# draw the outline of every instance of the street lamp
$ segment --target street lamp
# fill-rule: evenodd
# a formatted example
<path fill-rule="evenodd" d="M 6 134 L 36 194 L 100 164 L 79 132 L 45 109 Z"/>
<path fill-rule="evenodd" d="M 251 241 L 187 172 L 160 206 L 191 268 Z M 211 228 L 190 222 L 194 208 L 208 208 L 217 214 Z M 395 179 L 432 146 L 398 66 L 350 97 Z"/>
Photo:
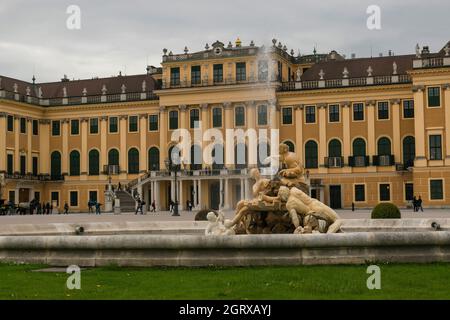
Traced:
<path fill-rule="evenodd" d="M 167 159 L 163 162 L 165 162 L 166 167 L 169 172 L 174 172 L 174 177 L 175 191 L 175 195 L 174 208 L 172 216 L 179 216 L 178 209 L 178 198 L 177 193 L 178 195 L 177 184 L 177 179 L 178 165 L 173 163 L 171 160 L 172 159 Z"/>

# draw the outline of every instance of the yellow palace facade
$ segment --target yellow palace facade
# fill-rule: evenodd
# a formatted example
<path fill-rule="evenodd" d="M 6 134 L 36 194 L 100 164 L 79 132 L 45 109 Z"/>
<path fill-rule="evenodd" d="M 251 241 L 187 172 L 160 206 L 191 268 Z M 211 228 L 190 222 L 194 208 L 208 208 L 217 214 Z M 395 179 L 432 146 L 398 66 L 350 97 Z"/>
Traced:
<path fill-rule="evenodd" d="M 284 142 L 303 159 L 311 194 L 334 208 L 369 208 L 380 202 L 392 202 L 401 207 L 407 206 L 413 196 L 421 196 L 424 207 L 450 207 L 450 48 L 448 43 L 439 51 L 431 53 L 428 47 L 418 48 L 410 55 L 347 59 L 334 51 L 328 54 L 296 55 L 274 39 L 271 46 L 259 47 L 252 42 L 244 46 L 239 40 L 226 45 L 218 41 L 199 52 L 174 54 L 165 49 L 160 68 L 148 67 L 146 74 L 75 80 L 64 79 L 51 83 L 28 82 L 0 75 L 0 158 L 1 198 L 16 203 L 37 199 L 43 202 L 52 202 L 61 208 L 67 201 L 72 211 L 86 211 L 89 198 L 104 203 L 108 183 L 130 185 L 149 204 L 154 201 L 158 209 L 166 210 L 170 200 L 177 199 L 184 210 L 189 199 L 196 208 L 232 209 L 239 200 L 250 196 L 251 182 L 246 163 L 207 166 L 201 163 L 180 167 L 175 186 L 174 173 L 168 171 L 167 160 L 174 143 L 170 138 L 174 131 L 181 128 L 193 132 L 199 120 L 203 130 L 214 128 L 224 132 L 228 128 L 278 130 L 280 142 Z M 192 155 L 205 148 L 205 141 L 192 141 Z"/>

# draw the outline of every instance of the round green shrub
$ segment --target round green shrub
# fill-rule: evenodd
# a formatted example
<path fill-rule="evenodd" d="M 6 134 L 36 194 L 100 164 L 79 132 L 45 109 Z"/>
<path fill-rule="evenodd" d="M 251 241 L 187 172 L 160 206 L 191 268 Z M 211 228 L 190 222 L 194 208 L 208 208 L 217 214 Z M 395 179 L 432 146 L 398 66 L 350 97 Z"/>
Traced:
<path fill-rule="evenodd" d="M 216 216 L 218 215 L 216 211 L 214 210 L 207 209 L 203 209 L 198 212 L 197 213 L 195 216 L 195 221 L 207 221 L 207 219 L 206 217 L 208 213 L 212 211 L 213 212 L 217 215 Z"/>
<path fill-rule="evenodd" d="M 400 211 L 397 206 L 391 203 L 381 203 L 374 207 L 372 211 L 371 216 L 372 219 L 400 219 L 401 215 Z"/>

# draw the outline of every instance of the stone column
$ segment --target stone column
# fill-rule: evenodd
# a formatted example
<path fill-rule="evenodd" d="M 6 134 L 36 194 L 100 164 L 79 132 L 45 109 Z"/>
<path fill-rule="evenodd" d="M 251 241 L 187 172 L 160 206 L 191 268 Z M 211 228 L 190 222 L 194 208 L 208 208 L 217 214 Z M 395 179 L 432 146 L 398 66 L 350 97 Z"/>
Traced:
<path fill-rule="evenodd" d="M 88 123 L 89 119 L 87 118 L 82 118 L 81 121 L 81 150 L 80 169 L 81 179 L 83 180 L 87 179 L 88 169 L 88 152 L 87 148 L 88 148 L 87 144 L 88 136 Z"/>
<path fill-rule="evenodd" d="M 376 149 L 375 132 L 375 101 L 367 101 L 366 103 L 367 117 L 367 125 L 368 129 L 367 134 L 368 154 L 370 158 L 377 153 Z M 372 159 L 369 160 L 372 161 Z"/>
<path fill-rule="evenodd" d="M 185 206 L 183 194 L 183 182 L 182 180 L 178 180 L 178 194 L 179 210 L 184 210 Z"/>
<path fill-rule="evenodd" d="M 202 133 L 204 134 L 209 127 L 209 113 L 208 104 L 205 103 L 200 105 L 201 111 L 201 125 Z M 205 148 L 206 144 L 202 138 L 202 143 L 201 145 L 202 149 L 202 153 Z M 203 155 L 202 158 L 203 160 Z"/>
<path fill-rule="evenodd" d="M 198 206 L 197 195 L 197 180 L 194 179 L 192 182 L 193 182 L 193 205 L 195 209 L 196 207 L 196 210 Z"/>
<path fill-rule="evenodd" d="M 219 208 L 222 208 L 223 206 L 223 202 L 224 198 L 223 196 L 225 191 L 224 190 L 224 186 L 223 179 L 220 179 L 220 189 L 219 187 L 220 193 L 219 191 L 220 195 Z"/>
<path fill-rule="evenodd" d="M 392 107 L 392 112 L 393 134 L 393 151 L 392 151 L 395 158 L 395 163 L 400 163 L 402 158 L 401 153 L 401 145 L 400 118 L 400 100 L 398 99 L 392 99 L 391 98 L 390 103 Z"/>
<path fill-rule="evenodd" d="M 249 192 L 249 183 L 248 178 L 245 178 L 244 181 L 244 199 L 248 199 L 252 198 L 250 196 L 251 194 Z"/>
<path fill-rule="evenodd" d="M 160 138 L 159 144 L 160 148 L 160 167 L 161 169 L 165 168 L 165 160 L 168 156 L 167 145 L 167 130 L 168 126 L 167 111 L 165 107 L 161 106 L 159 110 L 160 110 L 159 117 L 159 126 L 160 132 L 159 130 Z"/>
<path fill-rule="evenodd" d="M 319 113 L 318 117 L 319 131 L 319 172 L 323 170 L 326 172 L 325 165 L 325 157 L 327 157 L 327 132 L 326 134 L 327 120 L 326 113 L 327 109 L 327 105 L 325 104 L 320 104 L 318 105 Z"/>
<path fill-rule="evenodd" d="M 49 161 L 50 155 L 49 145 L 50 133 L 50 120 L 45 120 L 41 119 L 39 122 L 39 162 L 40 174 L 46 175 L 50 173 L 50 159 Z"/>
<path fill-rule="evenodd" d="M 123 174 L 126 174 L 128 169 L 127 164 L 127 139 L 126 141 L 128 129 L 127 128 L 127 121 L 128 117 L 125 115 L 121 115 L 119 118 L 119 123 L 120 145 L 120 154 L 119 159 L 121 178 L 122 179 L 124 178 Z"/>
<path fill-rule="evenodd" d="M 424 86 L 413 86 L 414 104 L 414 113 L 415 145 L 416 153 L 415 157 L 414 166 L 419 167 L 423 167 L 427 166 L 426 154 L 425 149 L 425 138 L 424 103 Z"/>
<path fill-rule="evenodd" d="M 62 122 L 62 154 L 61 158 L 62 158 L 61 164 L 62 170 L 62 175 L 68 175 L 69 172 L 68 167 L 68 155 L 69 149 L 68 145 L 69 125 L 69 119 L 63 119 Z M 61 202 L 63 200 L 61 199 L 60 199 Z M 62 198 L 62 194 L 61 197 Z"/>
<path fill-rule="evenodd" d="M 224 202 L 223 209 L 227 210 L 231 208 L 231 204 L 229 188 L 229 179 L 227 178 L 225 178 L 224 191 Z"/>
<path fill-rule="evenodd" d="M 154 192 L 155 198 L 154 196 L 156 209 L 157 211 L 161 210 L 161 206 L 160 187 L 160 181 L 155 181 L 154 184 Z"/>
<path fill-rule="evenodd" d="M 170 197 L 171 199 L 169 200 L 175 201 L 175 186 L 174 179 L 171 179 L 170 183 L 171 191 Z M 173 174 L 172 172 L 172 176 L 173 178 Z"/>
<path fill-rule="evenodd" d="M 270 129 L 277 129 L 279 128 L 279 124 L 277 120 L 277 100 L 275 99 L 272 99 L 268 100 L 268 105 L 269 121 L 269 125 Z"/>
<path fill-rule="evenodd" d="M 445 165 L 450 165 L 450 83 L 443 85 L 444 94 L 445 106 L 444 105 L 445 111 L 445 146 L 446 152 L 445 161 Z"/>
<path fill-rule="evenodd" d="M 241 199 L 239 200 L 244 200 L 245 198 L 245 190 L 244 179 L 240 179 L 240 195 Z"/>
<path fill-rule="evenodd" d="M 6 172 L 7 168 L 6 153 L 6 143 L 7 123 L 7 115 L 5 112 L 1 112 L 0 115 L 0 172 Z M 7 197 L 6 193 L 3 197 Z M 0 193 L 0 197 L 2 196 Z"/>
<path fill-rule="evenodd" d="M 29 174 L 33 173 L 32 172 L 32 120 L 31 118 L 27 118 L 27 155 L 26 172 Z M 32 199 L 33 197 L 29 198 Z M 32 188 L 29 189 L 32 190 Z"/>
<path fill-rule="evenodd" d="M 14 171 L 15 173 L 19 173 L 20 169 L 20 124 L 20 119 L 18 116 L 14 116 Z"/>
<path fill-rule="evenodd" d="M 246 120 L 247 128 L 250 128 L 255 129 L 256 127 L 256 108 L 255 101 L 248 101 L 246 105 L 246 111 L 247 116 L 245 120 Z"/>
<path fill-rule="evenodd" d="M 295 138 L 296 140 L 296 145 L 295 152 L 304 166 L 303 147 L 303 134 L 302 136 L 303 130 L 303 105 L 296 105 L 295 107 L 294 105 L 295 119 L 295 126 L 296 134 Z"/>
<path fill-rule="evenodd" d="M 343 134 L 343 151 L 344 163 L 348 163 L 348 159 L 351 154 L 351 146 L 350 125 L 350 102 L 341 102 L 340 105 L 342 108 L 342 112 Z"/>
<path fill-rule="evenodd" d="M 202 180 L 198 180 L 198 208 L 201 209 L 202 209 Z"/>
<path fill-rule="evenodd" d="M 107 138 L 108 134 L 108 128 L 107 130 L 108 122 L 108 118 L 107 116 L 103 116 L 101 117 L 100 118 L 100 136 L 101 134 L 100 140 L 101 138 L 100 147 L 100 162 L 101 168 L 99 169 L 103 171 L 104 166 L 108 164 Z"/>
<path fill-rule="evenodd" d="M 139 169 L 140 173 L 145 173 L 147 170 L 147 160 L 146 162 L 147 156 L 146 158 L 147 152 L 147 120 L 147 114 L 140 114 L 139 117 L 140 121 L 139 125 L 140 141 L 139 165 Z"/>

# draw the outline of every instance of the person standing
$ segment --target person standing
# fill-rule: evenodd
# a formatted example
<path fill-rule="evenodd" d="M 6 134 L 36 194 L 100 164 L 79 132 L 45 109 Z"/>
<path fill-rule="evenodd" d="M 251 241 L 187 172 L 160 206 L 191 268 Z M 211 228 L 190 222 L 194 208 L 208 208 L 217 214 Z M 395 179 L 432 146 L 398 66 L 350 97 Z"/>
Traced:
<path fill-rule="evenodd" d="M 101 204 L 99 202 L 95 202 L 95 213 L 96 215 L 100 215 L 101 213 Z"/>
<path fill-rule="evenodd" d="M 95 205 L 89 198 L 88 203 L 88 212 L 90 215 L 93 211 L 93 206 L 95 206 Z"/>
<path fill-rule="evenodd" d="M 135 214 L 136 216 L 140 209 L 142 215 L 142 203 L 140 199 L 138 197 L 137 202 L 137 204 Z"/>
<path fill-rule="evenodd" d="M 412 201 L 413 205 L 413 211 L 416 212 L 417 210 L 417 205 L 418 203 L 417 198 L 418 197 L 414 196 Z"/>
<path fill-rule="evenodd" d="M 69 206 L 67 202 L 65 202 L 64 207 L 64 214 L 68 214 Z"/>
<path fill-rule="evenodd" d="M 418 213 L 419 209 L 423 212 L 424 211 L 422 205 L 422 200 L 420 194 L 419 197 L 417 201 L 417 211 Z"/>
<path fill-rule="evenodd" d="M 151 204 L 151 212 L 156 212 L 156 207 L 155 200 L 153 200 Z"/>
<path fill-rule="evenodd" d="M 48 201 L 45 207 L 46 209 L 46 214 L 49 215 L 50 213 L 50 204 Z"/>

